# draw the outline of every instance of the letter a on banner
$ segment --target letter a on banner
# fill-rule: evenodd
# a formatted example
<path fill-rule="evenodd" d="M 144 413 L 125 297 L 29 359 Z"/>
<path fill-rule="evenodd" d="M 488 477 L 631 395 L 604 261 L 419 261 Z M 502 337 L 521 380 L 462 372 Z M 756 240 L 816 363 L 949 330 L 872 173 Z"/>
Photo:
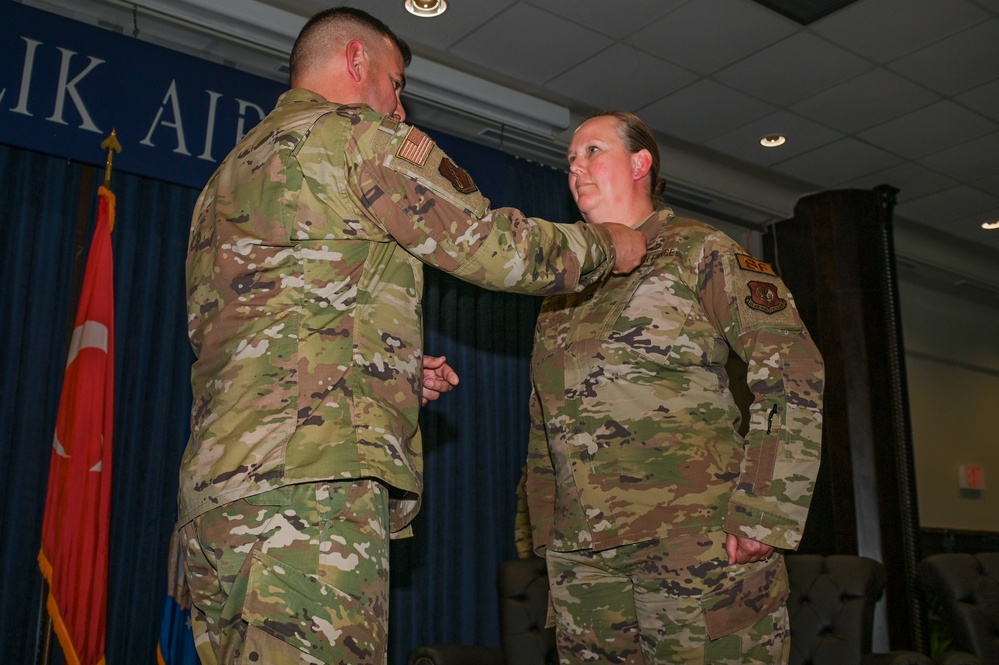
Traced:
<path fill-rule="evenodd" d="M 106 185 L 99 188 L 99 210 L 85 270 L 81 294 L 66 366 L 51 456 L 39 565 L 50 587 L 46 606 L 67 662 L 71 665 L 101 665 L 105 663 L 113 424 L 114 370 L 114 312 L 111 231 L 114 221 L 115 196 Z"/>

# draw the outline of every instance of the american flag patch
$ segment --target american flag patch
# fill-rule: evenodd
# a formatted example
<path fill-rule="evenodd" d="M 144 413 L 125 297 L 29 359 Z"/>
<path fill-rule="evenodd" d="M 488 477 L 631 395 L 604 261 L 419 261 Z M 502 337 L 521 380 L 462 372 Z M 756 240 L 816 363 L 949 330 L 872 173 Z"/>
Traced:
<path fill-rule="evenodd" d="M 397 156 L 420 166 L 425 164 L 434 145 L 434 141 L 417 128 L 413 127 L 410 131 L 397 152 Z"/>

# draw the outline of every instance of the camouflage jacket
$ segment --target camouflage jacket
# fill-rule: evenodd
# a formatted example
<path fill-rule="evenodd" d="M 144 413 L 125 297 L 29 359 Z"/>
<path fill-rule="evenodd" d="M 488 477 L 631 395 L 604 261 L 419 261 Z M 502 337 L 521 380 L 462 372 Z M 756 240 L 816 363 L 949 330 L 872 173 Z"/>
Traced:
<path fill-rule="evenodd" d="M 182 460 L 179 496 L 181 524 L 220 504 L 292 483 L 374 477 L 397 489 L 392 505 L 391 531 L 401 536 L 418 509 L 422 484 L 422 445 L 417 431 L 423 359 L 421 310 L 423 262 L 486 288 L 544 295 L 577 289 L 606 275 L 614 263 L 608 235 L 581 224 L 562 225 L 526 218 L 516 209 L 491 209 L 467 173 L 456 165 L 422 131 L 378 114 L 365 105 L 339 106 L 304 90 L 291 90 L 225 159 L 202 192 L 192 222 L 187 263 L 189 334 L 197 358 L 192 371 L 192 433 Z"/>
<path fill-rule="evenodd" d="M 546 298 L 538 322 L 532 361 L 531 434 L 529 446 L 527 491 L 535 550 L 568 551 L 585 548 L 600 550 L 678 533 L 720 529 L 783 548 L 795 548 L 801 537 L 820 460 L 821 400 L 824 378 L 822 359 L 800 319 L 790 293 L 768 265 L 754 259 L 726 235 L 700 222 L 676 217 L 667 209 L 655 213 L 639 227 L 651 241 L 647 260 L 630 276 L 614 276 L 575 295 Z M 738 434 L 741 415 L 730 391 L 725 365 L 731 348 L 748 363 L 748 385 L 754 396 L 746 439 Z"/>

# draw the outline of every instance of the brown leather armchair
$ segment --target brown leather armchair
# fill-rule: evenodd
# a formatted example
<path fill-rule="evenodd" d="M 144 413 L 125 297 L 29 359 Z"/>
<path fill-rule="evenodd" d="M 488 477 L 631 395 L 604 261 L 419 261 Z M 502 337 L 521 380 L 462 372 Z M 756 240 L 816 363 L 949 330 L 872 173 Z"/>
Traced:
<path fill-rule="evenodd" d="M 953 641 L 952 650 L 938 657 L 937 662 L 946 665 L 999 664 L 999 551 L 978 554 L 952 553 L 935 554 L 926 558 L 919 565 L 919 581 L 924 591 L 935 595 L 940 601 L 942 618 Z"/>

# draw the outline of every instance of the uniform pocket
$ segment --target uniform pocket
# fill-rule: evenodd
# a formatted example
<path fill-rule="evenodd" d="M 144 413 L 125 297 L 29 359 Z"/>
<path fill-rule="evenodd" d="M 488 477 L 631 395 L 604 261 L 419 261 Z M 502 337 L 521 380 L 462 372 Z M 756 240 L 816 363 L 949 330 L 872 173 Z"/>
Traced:
<path fill-rule="evenodd" d="M 765 567 L 760 569 L 716 592 L 702 596 L 700 601 L 709 638 L 715 640 L 753 625 L 785 603 L 789 594 L 789 588 L 783 556 L 777 556 Z"/>
<path fill-rule="evenodd" d="M 359 599 L 255 549 L 252 558 L 243 613 L 243 620 L 292 646 L 325 662 L 332 662 L 335 655 L 349 648 L 359 665 L 382 663 L 384 646 L 386 642 L 383 625 Z"/>

